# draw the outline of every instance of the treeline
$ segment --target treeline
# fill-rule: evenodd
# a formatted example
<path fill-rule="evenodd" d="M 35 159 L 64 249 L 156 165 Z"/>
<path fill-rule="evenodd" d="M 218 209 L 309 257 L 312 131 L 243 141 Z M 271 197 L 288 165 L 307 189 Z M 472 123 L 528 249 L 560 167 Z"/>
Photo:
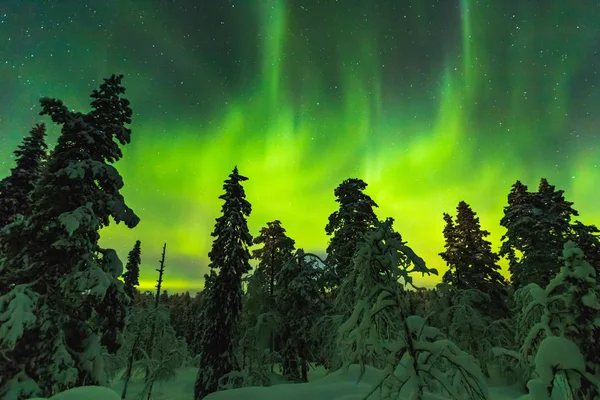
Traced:
<path fill-rule="evenodd" d="M 121 147 L 130 142 L 131 109 L 119 76 L 112 76 L 91 94 L 91 111 L 86 114 L 70 111 L 59 99 L 41 99 L 42 113 L 63 127 L 57 145 L 48 153 L 43 124 L 36 125 L 15 152 L 16 165 L 0 186 L 0 397 L 12 399 L 52 395 L 67 388 L 85 385 L 108 385 L 111 379 L 124 380 L 123 399 L 132 375 L 144 375 L 143 397 L 149 398 L 155 381 L 174 378 L 176 368 L 190 364 L 199 367 L 193 397 L 198 400 L 217 390 L 252 385 L 271 385 L 279 379 L 291 382 L 306 382 L 311 365 L 322 365 L 330 371 L 356 364 L 387 370 L 379 387 L 391 395 L 409 388 L 418 399 L 426 390 L 461 399 L 487 399 L 486 378 L 497 365 L 505 378 L 520 381 L 534 399 L 546 399 L 557 386 L 579 399 L 600 396 L 600 299 L 600 230 L 573 219 L 579 215 L 562 192 L 543 179 L 535 192 L 517 181 L 511 189 L 500 225 L 507 229 L 498 253 L 493 250 L 474 210 L 461 200 L 454 215 L 444 214 L 445 249 L 440 255 L 449 267 L 438 286 L 431 290 L 413 287 L 413 274 L 437 274 L 407 244 L 390 218 L 380 219 L 374 211 L 378 205 L 364 192 L 368 184 L 359 179 L 346 179 L 333 192 L 339 207 L 324 225 L 329 241 L 324 260 L 297 247 L 278 219 L 267 223 L 254 238 L 246 225 L 252 209 L 242 186 L 247 179 L 235 167 L 223 185 L 221 216 L 216 221 L 204 290 L 192 297 L 189 293 L 170 295 L 160 287 L 169 270 L 165 244 L 158 268 L 156 293 L 140 293 L 137 288 L 142 255 L 141 242 L 135 242 L 124 269 L 114 250 L 99 247 L 99 230 L 113 220 L 133 228 L 140 221 L 119 193 L 124 184 L 113 164 L 122 157 Z M 499 272 L 500 257 L 509 259 L 510 283 Z M 253 272 L 248 261 L 253 257 L 259 262 Z M 569 363 L 559 356 L 571 355 Z"/>

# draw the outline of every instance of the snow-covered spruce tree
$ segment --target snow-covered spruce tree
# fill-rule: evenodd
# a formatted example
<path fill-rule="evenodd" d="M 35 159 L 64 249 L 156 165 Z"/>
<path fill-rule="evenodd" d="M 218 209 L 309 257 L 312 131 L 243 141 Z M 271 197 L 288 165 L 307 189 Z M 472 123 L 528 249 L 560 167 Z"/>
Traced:
<path fill-rule="evenodd" d="M 518 181 L 513 186 L 511 192 L 508 196 L 508 206 L 504 208 L 504 216 L 499 224 L 507 229 L 499 255 L 508 257 L 512 285 L 515 290 L 525 286 L 531 282 L 545 287 L 552 277 L 557 273 L 560 266 L 559 260 L 564 242 L 568 239 L 571 216 L 577 216 L 578 212 L 571 207 L 573 203 L 566 201 L 563 196 L 564 190 L 555 190 L 554 186 L 548 184 L 547 179 L 542 179 L 539 186 L 538 192 L 528 192 L 527 187 Z"/>
<path fill-rule="evenodd" d="M 584 253 L 570 241 L 564 245 L 563 256 L 564 264 L 559 273 L 553 278 L 544 290 L 536 284 L 531 284 L 519 290 L 515 295 L 520 298 L 525 305 L 519 313 L 518 322 L 520 326 L 531 327 L 525 336 L 520 338 L 522 345 L 520 352 L 521 361 L 529 372 L 527 377 L 531 377 L 535 368 L 535 361 L 539 354 L 540 343 L 548 336 L 563 336 L 572 341 L 580 350 L 584 357 L 586 371 L 592 375 L 600 375 L 600 344 L 597 340 L 600 336 L 600 284 L 594 270 L 588 262 L 584 260 Z M 583 382 L 578 398 L 593 398 L 600 395 L 600 391 L 593 385 Z"/>
<path fill-rule="evenodd" d="M 340 209 L 329 216 L 329 221 L 325 228 L 327 235 L 332 236 L 326 250 L 327 254 L 326 262 L 325 279 L 326 286 L 330 289 L 337 289 L 349 273 L 353 266 L 352 258 L 363 238 L 364 233 L 378 221 L 373 209 L 377 205 L 364 191 L 368 185 L 360 179 L 353 178 L 345 180 L 335 189 L 334 193 Z"/>
<path fill-rule="evenodd" d="M 461 349 L 472 355 L 479 363 L 479 365 L 484 374 L 489 375 L 487 364 L 491 360 L 492 348 L 496 344 L 486 334 L 488 328 L 493 320 L 486 312 L 485 305 L 489 306 L 493 304 L 489 295 L 476 289 L 452 290 L 451 305 L 442 311 L 440 318 L 443 321 L 444 329 L 450 339 Z"/>
<path fill-rule="evenodd" d="M 242 275 L 250 271 L 248 247 L 252 245 L 252 237 L 249 232 L 246 219 L 251 214 L 251 205 L 246 199 L 241 182 L 248 179 L 238 173 L 236 166 L 223 186 L 225 193 L 219 197 L 224 203 L 222 210 L 223 215 L 218 218 L 212 235 L 215 239 L 209 255 L 210 262 L 209 267 L 219 271 L 214 281 L 209 287 L 203 313 L 203 329 L 200 340 L 199 370 L 195 385 L 194 398 L 200 400 L 210 393 L 218 391 L 218 380 L 224 375 L 239 368 L 236 350 L 239 334 L 239 325 L 242 303 Z"/>
<path fill-rule="evenodd" d="M 186 336 L 191 356 L 196 357 L 201 351 L 201 339 L 204 328 L 204 323 L 206 319 L 204 315 L 209 297 L 210 287 L 213 286 L 217 276 L 214 268 L 211 268 L 209 274 L 204 274 L 204 289 L 196 294 L 192 302 L 186 329 L 187 333 Z"/>
<path fill-rule="evenodd" d="M 175 369 L 181 367 L 187 356 L 187 347 L 184 339 L 177 336 L 170 322 L 170 313 L 164 303 L 155 308 L 153 303 L 149 303 L 137 305 L 133 308 L 130 320 L 124 333 L 124 344 L 115 356 L 110 358 L 112 362 L 111 375 L 118 373 L 115 378 L 123 380 L 124 384 L 122 392 L 122 398 L 126 398 L 129 382 L 132 376 L 148 374 L 141 397 L 145 398 L 151 393 L 153 384 L 157 381 L 169 380 L 175 377 Z M 148 352 L 144 347 L 143 343 L 148 342 L 152 334 L 152 327 L 154 327 L 154 336 L 155 344 Z"/>
<path fill-rule="evenodd" d="M 14 152 L 16 162 L 16 166 L 11 169 L 10 175 L 0 181 L 0 229 L 13 221 L 18 214 L 28 216 L 30 212 L 30 202 L 29 197 L 41 173 L 41 168 L 46 157 L 47 145 L 45 142 L 46 129 L 44 124 L 36 124 L 29 134 L 18 147 Z"/>
<path fill-rule="evenodd" d="M 571 232 L 570 239 L 577 244 L 577 247 L 583 251 L 586 261 L 595 269 L 597 277 L 600 277 L 600 231 L 595 225 L 586 225 L 576 220 L 575 223 L 571 225 Z"/>
<path fill-rule="evenodd" d="M 286 235 L 286 231 L 281 225 L 279 219 L 268 223 L 267 226 L 262 228 L 259 235 L 252 241 L 256 245 L 264 245 L 260 248 L 256 249 L 252 252 L 253 257 L 259 261 L 255 271 L 261 271 L 266 280 L 263 286 L 266 286 L 267 294 L 270 298 L 267 302 L 273 307 L 273 298 L 277 281 L 276 277 L 279 272 L 287 261 L 292 257 L 295 245 L 295 241 Z"/>
<path fill-rule="evenodd" d="M 139 284 L 139 266 L 141 262 L 141 242 L 137 240 L 133 248 L 128 255 L 128 261 L 126 265 L 126 271 L 123 275 L 124 283 L 124 289 L 127 295 L 133 300 L 137 291 L 137 287 Z"/>
<path fill-rule="evenodd" d="M 369 229 L 365 234 L 354 259 L 354 267 L 342 284 L 335 302 L 336 313 L 342 316 L 345 321 L 339 330 L 338 345 L 342 354 L 349 356 L 352 361 L 356 361 L 376 367 L 383 367 L 377 363 L 382 361 L 381 348 L 365 343 L 356 344 L 349 335 L 353 333 L 353 328 L 368 319 L 369 308 L 377 302 L 378 296 L 383 292 L 391 290 L 395 293 L 400 293 L 403 289 L 399 281 L 401 277 L 405 285 L 412 285 L 412 278 L 408 273 L 413 271 L 437 274 L 437 271 L 428 269 L 425 264 L 406 244 L 399 233 L 393 230 L 393 219 L 389 218 L 384 222 L 377 222 L 374 228 Z M 376 314 L 370 325 L 381 342 L 388 342 L 397 339 L 401 320 L 398 317 L 396 309 L 386 307 Z M 354 353 L 346 347 L 354 345 Z M 349 359 L 341 359 L 342 363 L 347 363 Z"/>
<path fill-rule="evenodd" d="M 303 250 L 299 249 L 294 258 L 288 260 L 277 276 L 278 285 L 275 294 L 277 307 L 282 319 L 283 325 L 280 333 L 282 338 L 282 370 L 284 377 L 292 381 L 307 382 L 308 364 L 310 360 L 310 350 L 314 347 L 312 342 L 311 329 L 317 318 L 322 315 L 323 301 L 321 297 L 321 289 L 318 283 L 318 277 L 319 271 L 315 268 L 316 260 L 309 260 Z"/>
<path fill-rule="evenodd" d="M 436 270 L 427 268 L 423 260 L 401 241 L 400 235 L 392 230 L 392 219 L 377 224 L 375 228 L 366 233 L 363 244 L 359 248 L 355 261 L 354 278 L 356 305 L 349 319 L 343 323 L 339 330 L 343 364 L 347 369 L 351 364 L 358 363 L 364 373 L 366 365 L 374 365 L 383 369 L 383 375 L 379 383 L 374 386 L 373 391 L 382 390 L 382 398 L 396 398 L 401 391 L 410 391 L 411 399 L 421 400 L 426 389 L 441 391 L 456 400 L 471 399 L 487 399 L 487 388 L 485 380 L 474 359 L 459 349 L 453 342 L 446 340 L 440 331 L 426 325 L 424 319 L 418 316 L 407 316 L 403 309 L 401 280 L 405 285 L 412 285 L 412 272 L 437 274 Z M 339 300 L 346 291 L 344 281 Z M 392 331 L 391 326 L 399 327 L 397 332 Z"/>
<path fill-rule="evenodd" d="M 132 121 L 129 101 L 121 97 L 125 90 L 121 85 L 121 76 L 113 75 L 91 94 L 91 111 L 86 114 L 70 111 L 60 100 L 43 98 L 41 115 L 48 114 L 55 123 L 62 124 L 62 133 L 31 195 L 31 215 L 6 227 L 0 238 L 2 280 L 10 282 L 15 286 L 0 298 L 0 346 L 3 350 L 0 365 L 3 379 L 0 383 L 0 398 L 11 399 L 37 395 L 48 396 L 71 387 L 107 383 L 103 362 L 104 344 L 113 350 L 119 347 L 118 323 L 114 318 L 123 319 L 129 301 L 119 280 L 123 267 L 114 250 L 99 248 L 99 229 L 109 224 L 109 217 L 130 227 L 136 226 L 140 219 L 125 204 L 120 192 L 123 182 L 118 172 L 111 164 L 122 157 L 120 146 L 129 143 L 131 131 L 124 126 Z"/>
<path fill-rule="evenodd" d="M 478 309 L 479 313 L 499 319 L 507 316 L 508 308 L 506 304 L 507 294 L 507 282 L 499 272 L 500 268 L 498 264 L 500 257 L 492 251 L 490 242 L 485 239 L 490 233 L 481 229 L 479 219 L 476 214 L 466 202 L 461 201 L 457 208 L 456 223 L 449 214 L 443 214 L 446 225 L 444 229 L 445 249 L 440 255 L 450 269 L 443 275 L 443 282 L 450 284 L 451 288 L 455 290 L 477 290 L 481 293 L 486 295 L 490 298 L 484 302 L 486 296 L 479 296 L 480 300 L 484 301 Z M 478 306 L 472 302 L 471 306 Z"/>

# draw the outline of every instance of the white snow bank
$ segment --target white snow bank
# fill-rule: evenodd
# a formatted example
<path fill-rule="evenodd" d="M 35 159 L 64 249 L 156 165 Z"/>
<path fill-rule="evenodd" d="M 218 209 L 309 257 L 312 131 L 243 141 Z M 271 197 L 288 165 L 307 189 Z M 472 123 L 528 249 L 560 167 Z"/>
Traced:
<path fill-rule="evenodd" d="M 339 370 L 314 382 L 294 384 L 285 384 L 266 387 L 252 387 L 216 392 L 207 396 L 204 400 L 307 400 L 361 400 L 372 391 L 373 385 L 377 383 L 382 372 L 374 368 L 367 367 L 363 376 L 359 382 L 360 369 L 359 365 L 352 365 L 347 372 Z M 445 400 L 448 398 L 425 394 L 422 400 Z M 373 400 L 379 399 L 379 392 L 377 391 L 367 399 Z"/>
<path fill-rule="evenodd" d="M 29 400 L 121 400 L 120 395 L 111 389 L 109 388 L 98 386 L 82 386 L 62 392 L 53 396 L 48 399 L 44 398 L 33 398 Z"/>

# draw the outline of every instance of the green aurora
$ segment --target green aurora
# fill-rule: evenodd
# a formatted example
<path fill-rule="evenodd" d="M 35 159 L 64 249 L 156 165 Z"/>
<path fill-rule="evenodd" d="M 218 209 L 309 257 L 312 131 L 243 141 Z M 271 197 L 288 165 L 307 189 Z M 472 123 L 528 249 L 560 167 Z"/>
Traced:
<path fill-rule="evenodd" d="M 86 110 L 91 90 L 112 73 L 123 73 L 134 113 L 132 141 L 117 167 L 125 179 L 124 198 L 142 219 L 135 230 L 113 224 L 102 232 L 102 245 L 117 249 L 123 261 L 137 239 L 142 241 L 141 287 L 152 288 L 162 243 L 167 241 L 166 289 L 195 291 L 202 286 L 215 218 L 220 215 L 222 184 L 235 165 L 250 179 L 244 186 L 253 211 L 248 223 L 253 235 L 268 221 L 279 219 L 300 248 L 322 254 L 328 242 L 324 229 L 329 214 L 337 208 L 332 190 L 345 178 L 360 177 L 368 183 L 367 193 L 381 206 L 375 211 L 380 218 L 395 217 L 395 227 L 428 265 L 446 271 L 438 254 L 443 248 L 443 212 L 454 213 L 459 200 L 466 200 L 478 214 L 496 249 L 503 231 L 499 223 L 510 187 L 518 178 L 534 190 L 542 176 L 567 193 L 585 223 L 600 225 L 600 116 L 600 3 L 583 0 L 483 1 L 314 0 L 156 1 L 108 0 L 102 8 L 92 1 L 26 2 L 11 0 L 0 3 L 0 176 L 6 175 L 12 166 L 11 153 L 35 122 L 41 121 L 37 102 L 40 96 L 60 97 L 72 108 Z M 429 287 L 440 279 L 433 276 L 416 281 Z M 55 143 L 58 131 L 50 127 L 49 144 Z"/>

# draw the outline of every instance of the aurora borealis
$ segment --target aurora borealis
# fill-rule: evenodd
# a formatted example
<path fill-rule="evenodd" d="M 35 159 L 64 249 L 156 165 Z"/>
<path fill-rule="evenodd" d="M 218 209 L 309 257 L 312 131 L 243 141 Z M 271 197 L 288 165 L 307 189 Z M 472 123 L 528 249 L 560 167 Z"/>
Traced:
<path fill-rule="evenodd" d="M 222 184 L 235 165 L 250 179 L 243 185 L 254 210 L 248 222 L 253 235 L 270 220 L 279 219 L 300 248 L 322 254 L 328 241 L 324 230 L 328 215 L 336 209 L 333 190 L 344 178 L 360 177 L 369 184 L 367 191 L 380 207 L 375 210 L 380 219 L 395 217 L 395 227 L 430 267 L 446 270 L 438 253 L 443 250 L 443 212 L 454 213 L 459 200 L 467 201 L 479 215 L 483 228 L 491 231 L 495 250 L 504 230 L 498 225 L 510 186 L 519 178 L 533 190 L 543 176 L 567 194 L 584 223 L 600 225 L 600 3 L 587 0 L 487 0 L 408 1 L 400 0 L 182 0 L 32 1 L 4 0 L 0 2 L 0 177 L 10 172 L 12 151 L 36 122 L 45 120 L 38 115 L 40 96 L 58 97 L 73 109 L 88 110 L 88 94 L 112 73 L 122 73 L 134 113 L 132 143 L 124 149 L 124 158 L 116 165 L 125 180 L 124 197 L 142 220 L 134 230 L 115 224 L 103 230 L 102 244 L 117 249 L 123 261 L 138 238 L 142 241 L 141 287 L 152 288 L 162 243 L 167 241 L 166 288 L 172 291 L 201 288 L 215 219 L 220 215 Z M 49 144 L 54 145 L 58 131 L 50 127 Z M 440 278 L 416 279 L 417 283 L 431 285 Z"/>

